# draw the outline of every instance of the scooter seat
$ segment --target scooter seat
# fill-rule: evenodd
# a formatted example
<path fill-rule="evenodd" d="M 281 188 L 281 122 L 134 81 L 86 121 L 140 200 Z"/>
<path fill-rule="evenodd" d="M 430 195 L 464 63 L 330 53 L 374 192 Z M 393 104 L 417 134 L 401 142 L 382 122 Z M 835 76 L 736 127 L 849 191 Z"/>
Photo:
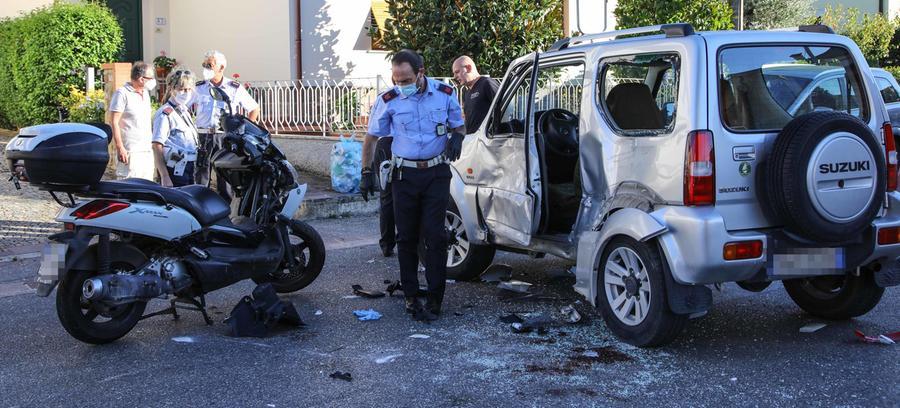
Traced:
<path fill-rule="evenodd" d="M 91 193 L 108 194 L 113 194 L 131 198 L 149 199 L 147 192 L 155 193 L 162 197 L 170 204 L 180 207 L 192 214 L 202 226 L 211 225 L 224 218 L 228 217 L 230 213 L 230 206 L 214 190 L 198 185 L 192 185 L 175 188 L 169 188 L 161 186 L 151 181 L 140 179 L 126 179 L 115 181 L 102 181 L 91 188 Z"/>

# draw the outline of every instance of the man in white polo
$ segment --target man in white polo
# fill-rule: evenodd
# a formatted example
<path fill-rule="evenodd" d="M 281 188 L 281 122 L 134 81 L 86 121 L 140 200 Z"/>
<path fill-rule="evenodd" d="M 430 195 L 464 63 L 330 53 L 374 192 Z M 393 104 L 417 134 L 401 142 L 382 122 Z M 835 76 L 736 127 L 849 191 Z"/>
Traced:
<path fill-rule="evenodd" d="M 128 178 L 140 178 L 150 180 L 154 180 L 154 159 L 152 151 L 151 108 L 150 92 L 155 88 L 156 83 L 149 65 L 143 62 L 135 62 L 132 67 L 130 76 L 131 80 L 113 94 L 109 108 L 111 115 L 111 125 L 116 151 L 116 175 L 119 179 Z"/>

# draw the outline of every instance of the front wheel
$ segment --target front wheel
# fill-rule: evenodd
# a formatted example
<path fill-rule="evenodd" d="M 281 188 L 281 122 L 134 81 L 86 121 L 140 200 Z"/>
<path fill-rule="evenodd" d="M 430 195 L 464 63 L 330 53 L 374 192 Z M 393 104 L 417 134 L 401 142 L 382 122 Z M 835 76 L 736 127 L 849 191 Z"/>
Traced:
<path fill-rule="evenodd" d="M 834 320 L 842 320 L 860 316 L 868 312 L 878 304 L 885 290 L 875 283 L 873 273 L 867 269 L 863 269 L 858 277 L 850 274 L 843 276 L 825 276 L 799 279 L 785 280 L 783 284 L 788 294 L 801 309 L 814 316 Z"/>
<path fill-rule="evenodd" d="M 290 245 L 294 252 L 295 265 L 291 268 L 283 264 L 275 271 L 269 279 L 253 279 L 256 284 L 270 282 L 278 293 L 288 293 L 300 290 L 312 283 L 319 275 L 324 265 L 325 259 L 325 247 L 322 238 L 314 228 L 305 222 L 297 220 L 291 220 L 288 233 Z"/>
<path fill-rule="evenodd" d="M 84 298 L 82 289 L 85 281 L 97 275 L 95 270 L 71 270 L 61 280 L 57 291 L 56 308 L 58 317 L 65 330 L 75 339 L 92 344 L 104 344 L 117 340 L 130 332 L 140 319 L 146 307 L 146 302 L 138 302 L 117 306 L 109 306 L 96 302 L 89 301 Z M 146 262 L 146 258 L 142 256 L 138 250 L 126 251 L 121 248 L 115 248 L 111 252 L 110 273 L 132 273 Z M 97 247 L 93 246 L 87 251 L 95 251 Z"/>
<path fill-rule="evenodd" d="M 614 334 L 629 344 L 639 347 L 651 347 L 664 345 L 674 340 L 683 329 L 687 320 L 687 316 L 673 313 L 669 307 L 666 295 L 663 263 L 658 250 L 655 246 L 623 236 L 614 239 L 606 246 L 599 265 L 598 278 L 598 298 L 597 303 L 608 327 Z"/>

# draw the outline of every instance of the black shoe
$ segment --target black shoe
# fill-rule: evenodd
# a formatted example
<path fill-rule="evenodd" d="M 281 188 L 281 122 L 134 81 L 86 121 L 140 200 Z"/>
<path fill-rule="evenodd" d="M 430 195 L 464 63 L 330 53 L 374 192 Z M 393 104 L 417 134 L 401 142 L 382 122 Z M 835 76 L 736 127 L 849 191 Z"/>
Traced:
<path fill-rule="evenodd" d="M 385 258 L 390 257 L 394 254 L 393 249 L 394 248 L 388 247 L 382 247 L 382 253 Z"/>
<path fill-rule="evenodd" d="M 441 311 L 442 297 L 444 296 L 437 296 L 429 294 L 425 305 L 425 309 L 432 314 L 436 315 L 440 315 Z"/>
<path fill-rule="evenodd" d="M 405 307 L 406 313 L 416 316 L 414 315 L 418 314 L 422 309 L 422 304 L 417 297 L 405 297 Z"/>

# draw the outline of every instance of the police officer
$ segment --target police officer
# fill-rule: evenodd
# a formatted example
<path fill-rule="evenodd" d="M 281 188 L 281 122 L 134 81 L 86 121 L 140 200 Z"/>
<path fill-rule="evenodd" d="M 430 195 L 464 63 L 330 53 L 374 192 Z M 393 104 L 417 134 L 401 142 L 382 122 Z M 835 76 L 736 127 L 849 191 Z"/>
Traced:
<path fill-rule="evenodd" d="M 422 57 L 410 50 L 401 50 L 392 57 L 392 75 L 395 87 L 379 96 L 373 106 L 367 135 L 363 147 L 363 169 L 360 187 L 364 198 L 375 191 L 372 158 L 377 138 L 392 135 L 393 169 L 391 179 L 402 289 L 404 293 L 407 311 L 416 319 L 435 320 L 440 312 L 446 282 L 447 236 L 444 225 L 449 196 L 451 172 L 448 162 L 458 159 L 461 151 L 465 128 L 455 90 L 450 86 L 426 77 Z M 421 237 L 424 241 L 426 276 L 428 287 L 427 301 L 423 306 L 418 299 L 418 260 L 417 247 Z"/>
<path fill-rule="evenodd" d="M 198 184 L 209 186 L 211 174 L 211 167 L 210 160 L 220 147 L 223 135 L 219 122 L 222 112 L 226 110 L 224 102 L 216 101 L 212 98 L 209 92 L 211 87 L 221 88 L 229 98 L 233 112 L 237 113 L 239 108 L 243 109 L 247 118 L 255 123 L 260 113 L 258 104 L 240 82 L 224 77 L 227 61 L 224 55 L 218 51 L 208 51 L 202 64 L 204 80 L 196 83 L 196 91 L 193 103 L 196 114 L 196 123 L 199 133 L 199 147 L 198 156 L 195 168 L 195 179 Z M 230 202 L 231 198 L 226 181 L 219 179 L 217 183 L 217 190 L 223 198 Z"/>
<path fill-rule="evenodd" d="M 177 187 L 194 184 L 194 166 L 197 156 L 198 135 L 197 130 L 189 110 L 189 104 L 193 97 L 195 86 L 195 78 L 191 72 L 184 68 L 179 67 L 166 78 L 167 88 L 164 104 L 156 111 L 153 120 L 153 131 L 152 142 L 155 159 L 155 165 L 160 177 L 160 184 L 166 187 Z"/>

